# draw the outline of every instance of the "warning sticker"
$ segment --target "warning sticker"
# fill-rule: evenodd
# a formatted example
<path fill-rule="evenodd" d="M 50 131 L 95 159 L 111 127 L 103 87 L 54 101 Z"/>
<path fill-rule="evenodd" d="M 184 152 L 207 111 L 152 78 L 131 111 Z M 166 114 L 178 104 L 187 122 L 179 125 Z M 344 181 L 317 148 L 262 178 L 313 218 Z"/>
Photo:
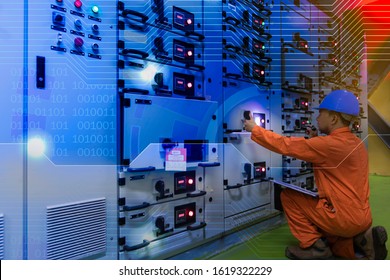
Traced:
<path fill-rule="evenodd" d="M 175 148 L 166 152 L 166 159 L 165 170 L 168 171 L 186 171 L 186 149 L 184 148 Z"/>

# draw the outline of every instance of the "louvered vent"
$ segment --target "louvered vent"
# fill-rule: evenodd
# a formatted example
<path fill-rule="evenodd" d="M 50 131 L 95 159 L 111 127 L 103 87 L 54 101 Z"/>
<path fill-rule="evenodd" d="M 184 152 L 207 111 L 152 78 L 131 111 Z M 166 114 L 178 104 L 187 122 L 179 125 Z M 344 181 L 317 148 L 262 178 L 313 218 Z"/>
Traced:
<path fill-rule="evenodd" d="M 105 198 L 95 200 L 85 201 L 70 204 L 60 205 L 47 207 L 47 259 L 79 259 L 89 257 L 106 251 L 106 203 Z"/>
<path fill-rule="evenodd" d="M 0 260 L 3 260 L 4 258 L 4 215 L 2 214 L 0 214 Z"/>

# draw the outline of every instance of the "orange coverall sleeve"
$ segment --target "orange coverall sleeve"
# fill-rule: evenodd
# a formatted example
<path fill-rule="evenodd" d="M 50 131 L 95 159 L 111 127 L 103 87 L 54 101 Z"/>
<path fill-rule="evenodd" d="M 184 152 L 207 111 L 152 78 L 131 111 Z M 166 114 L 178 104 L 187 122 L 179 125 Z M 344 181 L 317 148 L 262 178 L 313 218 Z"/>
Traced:
<path fill-rule="evenodd" d="M 317 164 L 324 163 L 327 155 L 328 145 L 326 145 L 324 137 L 318 136 L 310 139 L 306 139 L 303 137 L 286 137 L 265 129 L 259 126 L 255 126 L 252 131 L 251 139 L 260 145 L 274 152 L 288 156 L 294 157 L 299 159 Z"/>

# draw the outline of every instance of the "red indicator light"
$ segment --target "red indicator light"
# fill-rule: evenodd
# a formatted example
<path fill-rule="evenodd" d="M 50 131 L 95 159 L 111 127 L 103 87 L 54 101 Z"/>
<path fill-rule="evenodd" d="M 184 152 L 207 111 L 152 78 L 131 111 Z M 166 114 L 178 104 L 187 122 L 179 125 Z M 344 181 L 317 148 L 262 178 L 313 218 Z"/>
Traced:
<path fill-rule="evenodd" d="M 305 102 L 305 106 L 308 106 L 308 102 Z"/>
<path fill-rule="evenodd" d="M 188 56 L 192 56 L 193 54 L 193 52 L 192 51 L 188 51 L 187 54 Z"/>
<path fill-rule="evenodd" d="M 81 8 L 82 6 L 82 2 L 80 0 L 76 0 L 75 2 L 74 0 L 74 6 L 77 8 Z"/>
<path fill-rule="evenodd" d="M 190 82 L 187 83 L 187 88 L 192 88 L 193 86 L 194 85 Z"/>
<path fill-rule="evenodd" d="M 264 75 L 265 73 L 263 69 L 260 73 L 262 74 L 260 75 Z"/>
<path fill-rule="evenodd" d="M 260 169 L 262 170 L 260 171 L 265 172 L 266 169 L 264 167 Z"/>
<path fill-rule="evenodd" d="M 187 25 L 191 25 L 192 24 L 192 20 L 191 19 L 187 19 L 186 23 L 187 21 Z"/>
<path fill-rule="evenodd" d="M 190 217 L 193 217 L 194 216 L 194 212 L 190 210 L 188 213 L 189 218 Z"/>
<path fill-rule="evenodd" d="M 265 123 L 265 119 L 261 119 L 261 123 Z"/>
<path fill-rule="evenodd" d="M 194 180 L 190 178 L 189 180 L 188 178 L 188 184 L 192 185 L 194 182 Z"/>

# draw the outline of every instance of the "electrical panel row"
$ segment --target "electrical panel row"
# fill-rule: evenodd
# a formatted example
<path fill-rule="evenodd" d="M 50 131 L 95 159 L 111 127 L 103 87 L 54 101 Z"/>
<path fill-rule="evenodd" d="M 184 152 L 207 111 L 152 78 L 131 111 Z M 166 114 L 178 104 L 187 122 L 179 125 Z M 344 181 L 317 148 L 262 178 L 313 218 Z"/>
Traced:
<path fill-rule="evenodd" d="M 318 105 L 329 92 L 338 89 L 345 89 L 354 93 L 361 104 L 361 112 L 359 118 L 354 121 L 351 126 L 353 132 L 363 139 L 367 129 L 362 127 L 366 126 L 364 108 L 366 108 L 366 97 L 362 96 L 364 80 L 362 80 L 364 71 L 363 59 L 364 55 L 363 37 L 353 36 L 351 22 L 345 21 L 330 14 L 315 8 L 309 1 L 294 1 L 294 5 L 284 2 L 281 6 L 281 13 L 287 24 L 281 27 L 295 30 L 290 38 L 282 38 L 281 63 L 282 91 L 282 133 L 287 136 L 294 136 L 307 137 L 307 129 L 313 129 L 318 112 L 312 109 Z M 283 156 L 283 181 L 299 186 L 312 191 L 317 189 L 310 163 L 294 158 Z"/>
<path fill-rule="evenodd" d="M 0 70 L 4 81 L 0 87 L 5 94 L 0 97 L 0 124 L 5 133 L 0 133 L 1 173 L 5 188 L 0 188 L 0 259 L 160 259 L 169 257 L 280 214 L 274 207 L 274 181 L 283 181 L 312 190 L 316 190 L 311 163 L 273 153 L 251 140 L 251 134 L 243 129 L 243 119 L 251 115 L 258 125 L 286 136 L 306 137 L 306 128 L 314 124 L 316 113 L 313 109 L 332 88 L 347 86 L 361 98 L 363 118 L 366 101 L 362 84 L 363 68 L 356 72 L 360 59 L 356 56 L 343 56 L 343 46 L 347 44 L 338 30 L 346 27 L 307 1 L 235 0 L 210 1 L 158 0 L 121 1 L 113 0 L 46 0 L 41 2 L 25 1 L 9 13 L 1 12 L 2 34 L 11 44 L 0 46 L 1 60 Z M 356 132 L 367 131 L 362 122 Z M 6 27 L 19 18 L 17 27 Z M 337 66 L 348 65 L 348 72 Z"/>
<path fill-rule="evenodd" d="M 274 55 L 271 48 L 272 33 L 277 30 L 272 30 L 272 1 L 222 1 L 222 49 L 221 72 L 223 77 L 222 84 L 223 122 L 223 143 L 225 143 L 224 196 L 228 205 L 234 205 L 230 200 L 237 201 L 234 208 L 239 210 L 225 212 L 225 225 L 227 230 L 268 215 L 272 210 L 273 192 L 270 181 L 271 175 L 271 153 L 251 141 L 250 134 L 243 129 L 242 119 L 247 118 L 250 113 L 257 124 L 265 128 L 271 128 L 271 105 L 270 101 L 271 87 L 274 82 L 271 71 Z M 240 156 L 234 154 L 235 149 L 239 151 Z M 244 197 L 239 201 L 240 196 Z"/>
<path fill-rule="evenodd" d="M 248 138 L 249 134 L 243 132 L 242 121 L 244 111 L 254 109 L 256 117 L 264 126 L 269 109 L 267 97 L 270 84 L 265 81 L 265 69 L 272 60 L 264 56 L 266 39 L 256 41 L 266 24 L 259 18 L 265 8 L 261 3 L 253 4 L 244 11 L 244 2 L 221 2 L 217 5 L 203 1 L 152 1 L 150 6 L 131 1 L 120 1 L 118 7 L 119 22 L 118 55 L 118 95 L 120 99 L 120 160 L 119 213 L 120 217 L 119 236 L 120 259 L 157 258 L 176 253 L 179 249 L 204 242 L 210 238 L 226 234 L 242 226 L 271 214 L 271 185 L 266 175 L 271 152 L 262 150 L 252 153 L 254 147 L 234 138 Z M 185 158 L 183 169 L 172 169 L 170 159 L 174 156 Z M 238 36 L 247 43 L 245 49 L 240 45 L 232 47 Z M 258 30 L 254 31 L 244 25 L 243 14 L 248 23 L 258 26 Z"/>

